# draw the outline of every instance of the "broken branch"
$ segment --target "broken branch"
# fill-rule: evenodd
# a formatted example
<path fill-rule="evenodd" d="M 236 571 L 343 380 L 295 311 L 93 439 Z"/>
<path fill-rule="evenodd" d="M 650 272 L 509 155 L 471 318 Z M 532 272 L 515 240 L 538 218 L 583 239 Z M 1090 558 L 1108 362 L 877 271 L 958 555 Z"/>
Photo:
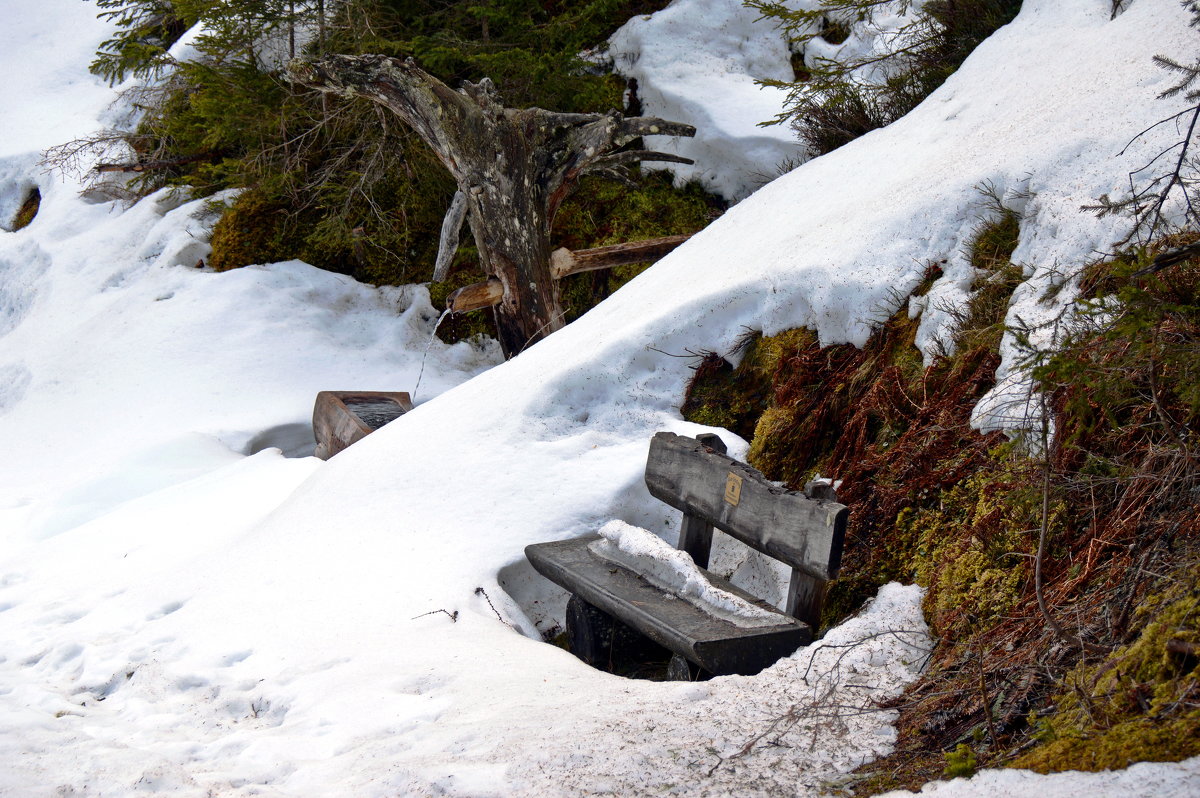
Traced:
<path fill-rule="evenodd" d="M 459 245 L 461 228 L 467 212 L 467 202 L 465 192 L 457 191 L 454 196 L 442 224 L 439 242 L 439 248 L 432 278 L 436 283 L 445 280 L 448 274 L 449 269 Z"/>
<path fill-rule="evenodd" d="M 611 268 L 629 264 L 655 261 L 662 258 L 690 238 L 691 234 L 685 235 L 669 236 L 596 248 L 573 251 L 562 247 L 551 254 L 551 275 L 556 279 L 583 272 Z"/>
<path fill-rule="evenodd" d="M 675 154 L 645 150 L 629 150 L 601 157 L 595 160 L 589 169 L 603 169 L 615 166 L 622 166 L 646 161 L 665 162 L 670 162 L 690 165 L 694 164 L 694 160 Z"/>
<path fill-rule="evenodd" d="M 693 137 L 697 129 L 693 126 L 652 117 L 635 117 L 622 120 L 618 130 L 618 141 L 624 143 L 641 136 L 656 135 Z"/>

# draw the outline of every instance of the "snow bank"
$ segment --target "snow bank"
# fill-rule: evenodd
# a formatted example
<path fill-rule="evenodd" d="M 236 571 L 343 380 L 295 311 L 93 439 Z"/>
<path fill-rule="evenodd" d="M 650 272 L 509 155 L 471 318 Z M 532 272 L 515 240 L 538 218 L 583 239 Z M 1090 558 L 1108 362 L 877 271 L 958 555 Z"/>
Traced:
<path fill-rule="evenodd" d="M 1076 798 L 1081 795 L 1098 796 L 1119 796 L 1123 798 L 1192 798 L 1200 787 L 1200 756 L 1174 765 L 1151 763 L 1138 763 L 1123 771 L 1091 773 L 1072 772 L 1043 776 L 1026 770 L 985 770 L 968 779 L 929 783 L 917 793 L 898 791 L 883 794 L 878 798 L 900 798 L 913 795 L 961 798 L 993 798 L 998 795 L 1014 798 Z"/>
<path fill-rule="evenodd" d="M 678 154 L 696 161 L 695 166 L 667 165 L 680 181 L 699 179 L 708 190 L 730 199 L 741 199 L 776 176 L 782 163 L 797 161 L 804 154 L 787 125 L 762 128 L 757 123 L 771 121 L 782 111 L 786 90 L 756 86 L 755 79 L 792 80 L 793 76 L 787 40 L 771 22 L 757 20 L 758 14 L 737 0 L 675 0 L 668 7 L 649 16 L 634 17 L 610 38 L 608 54 L 616 71 L 638 81 L 638 94 L 645 114 L 694 125 L 698 131 L 693 139 L 647 137 L 648 148 Z"/>
<path fill-rule="evenodd" d="M 0 794 L 351 795 L 560 795 L 670 791 L 698 795 L 809 794 L 892 745 L 891 715 L 871 708 L 917 675 L 927 646 L 914 588 L 888 587 L 862 616 L 756 677 L 729 677 L 698 685 L 636 682 L 593 671 L 536 635 L 561 620 L 566 598 L 525 563 L 524 545 L 592 531 L 614 518 L 674 541 L 679 515 L 648 496 L 641 475 L 653 431 L 700 432 L 678 416 L 691 351 L 728 351 L 745 330 L 811 326 L 825 343 L 864 342 L 876 320 L 894 310 L 933 260 L 945 269 L 922 311 L 921 345 L 931 352 L 976 278 L 961 252 L 985 207 L 976 186 L 989 181 L 1023 217 L 1017 258 L 1028 274 L 1010 315 L 1054 312 L 1041 292 L 1125 232 L 1078 209 L 1174 140 L 1164 127 L 1118 157 L 1132 135 L 1182 106 L 1151 99 L 1168 81 L 1149 57 L 1190 52 L 1196 40 L 1175 0 L 1137 0 L 1113 22 L 1107 0 L 1028 0 L 1018 20 L 984 44 L 952 79 L 909 117 L 772 182 L 576 323 L 494 369 L 495 352 L 434 344 L 421 394 L 444 392 L 327 462 L 287 458 L 263 441 L 292 439 L 321 388 L 411 389 L 434 316 L 422 289 L 379 291 L 292 261 L 217 275 L 193 266 L 206 229 L 203 208 L 158 196 L 129 210 L 84 202 L 57 180 L 21 172 L 37 154 L 5 155 L 0 175 L 38 182 L 44 208 L 30 228 L 0 235 L 0 433 L 8 454 L 0 471 L 0 755 Z M 69 33 L 93 8 L 70 0 L 16 0 L 0 61 L 44 62 L 49 43 L 9 37 L 45 18 Z M 757 595 L 780 597 L 786 576 L 718 533 L 713 562 Z M 60 95 L 7 95 L 10 125 L 33 124 Z M 1194 767 L 1161 765 L 1149 771 L 1196 790 Z M 61 86 L 68 98 L 82 80 L 82 56 Z M 75 133 L 41 129 L 38 147 Z M 734 457 L 746 444 L 721 431 Z"/>
<path fill-rule="evenodd" d="M 739 0 L 673 0 L 667 8 L 650 15 L 634 17 L 609 39 L 607 55 L 615 72 L 637 80 L 637 93 L 645 114 L 693 125 L 698 129 L 694 138 L 647 137 L 649 148 L 692 158 L 695 165 L 663 164 L 681 181 L 699 180 L 705 188 L 730 200 L 739 200 L 808 158 L 788 123 L 765 126 L 785 110 L 788 89 L 761 85 L 757 81 L 793 81 L 792 48 L 784 31 Z M 808 42 L 802 56 L 808 68 L 821 68 L 823 62 L 871 61 L 902 48 L 898 32 L 912 19 L 922 2 L 918 0 L 901 9 L 899 2 L 875 8 L 873 18 L 863 21 L 850 11 L 831 14 L 849 31 L 846 40 L 836 45 L 816 37 Z M 880 61 L 854 71 L 853 78 L 867 84 L 886 81 L 890 61 Z M 821 0 L 790 0 L 789 8 L 820 9 Z"/>

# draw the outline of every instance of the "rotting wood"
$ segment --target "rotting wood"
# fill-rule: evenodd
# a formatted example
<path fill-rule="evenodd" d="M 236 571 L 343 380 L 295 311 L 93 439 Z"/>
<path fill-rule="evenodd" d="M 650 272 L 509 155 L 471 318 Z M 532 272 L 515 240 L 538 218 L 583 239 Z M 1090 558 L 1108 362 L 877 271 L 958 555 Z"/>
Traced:
<path fill-rule="evenodd" d="M 567 276 L 584 272 L 612 268 L 624 265 L 655 261 L 665 256 L 690 238 L 691 234 L 662 237 L 601 247 L 573 251 L 566 248 L 560 248 L 551 253 L 551 272 L 555 279 L 561 279 Z"/>
<path fill-rule="evenodd" d="M 692 163 L 689 159 L 667 153 L 619 149 L 646 135 L 694 136 L 694 127 L 651 117 L 625 118 L 621 113 L 593 114 L 558 113 L 537 108 L 504 108 L 490 79 L 465 84 L 457 92 L 416 66 L 415 62 L 378 55 L 333 55 L 314 60 L 294 60 L 288 69 L 293 82 L 322 92 L 369 99 L 393 111 L 421 137 L 452 175 L 466 198 L 467 217 L 479 254 L 481 269 L 502 283 L 503 299 L 494 307 L 502 350 L 510 357 L 566 324 L 556 281 L 550 271 L 550 228 L 559 206 L 582 176 L 591 174 L 626 180 L 625 167 L 646 161 Z"/>
<path fill-rule="evenodd" d="M 484 282 L 472 284 L 456 290 L 447 297 L 447 308 L 456 314 L 495 306 L 503 300 L 504 294 L 503 284 L 497 278 L 491 278 Z"/>

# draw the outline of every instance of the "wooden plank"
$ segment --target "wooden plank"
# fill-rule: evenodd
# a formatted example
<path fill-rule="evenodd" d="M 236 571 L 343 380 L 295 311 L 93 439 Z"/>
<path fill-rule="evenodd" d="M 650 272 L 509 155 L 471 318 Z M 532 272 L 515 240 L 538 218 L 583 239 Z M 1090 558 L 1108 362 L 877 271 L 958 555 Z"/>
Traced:
<path fill-rule="evenodd" d="M 711 551 L 713 526 L 702 518 L 684 512 L 677 548 L 688 553 L 696 564 L 702 568 L 708 568 Z M 701 444 L 719 453 L 726 453 L 726 446 L 719 436 L 709 433 L 704 433 L 695 438 Z"/>
<path fill-rule="evenodd" d="M 573 251 L 566 248 L 559 248 L 552 253 L 550 263 L 552 276 L 556 279 L 583 272 L 610 268 L 637 263 L 658 261 L 690 238 L 691 234 L 662 237 L 601 247 Z"/>
<path fill-rule="evenodd" d="M 848 514 L 846 506 L 831 501 L 813 500 L 770 483 L 756 470 L 725 455 L 712 451 L 696 440 L 662 431 L 652 438 L 645 479 L 651 494 L 665 503 L 704 520 L 750 546 L 820 579 L 835 579 L 839 569 Z"/>
<path fill-rule="evenodd" d="M 526 555 L 536 570 L 565 589 L 643 633 L 656 642 L 715 674 L 754 674 L 811 641 L 812 633 L 808 625 L 786 615 L 727 581 L 706 573 L 713 584 L 777 615 L 780 623 L 771 626 L 746 628 L 712 616 L 694 605 L 663 591 L 628 569 L 596 555 L 587 546 L 601 536 L 593 534 L 576 539 L 526 546 Z"/>

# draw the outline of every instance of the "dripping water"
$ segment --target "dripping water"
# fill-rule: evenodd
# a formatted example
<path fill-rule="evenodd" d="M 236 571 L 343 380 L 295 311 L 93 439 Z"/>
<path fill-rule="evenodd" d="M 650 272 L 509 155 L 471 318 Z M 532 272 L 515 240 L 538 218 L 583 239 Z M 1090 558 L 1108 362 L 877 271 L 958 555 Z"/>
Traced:
<path fill-rule="evenodd" d="M 415 404 L 417 397 L 417 391 L 420 385 L 429 351 L 436 337 L 437 330 L 444 319 L 453 312 L 448 308 L 444 310 L 435 323 L 424 351 L 417 380 L 411 395 L 411 400 Z"/>

